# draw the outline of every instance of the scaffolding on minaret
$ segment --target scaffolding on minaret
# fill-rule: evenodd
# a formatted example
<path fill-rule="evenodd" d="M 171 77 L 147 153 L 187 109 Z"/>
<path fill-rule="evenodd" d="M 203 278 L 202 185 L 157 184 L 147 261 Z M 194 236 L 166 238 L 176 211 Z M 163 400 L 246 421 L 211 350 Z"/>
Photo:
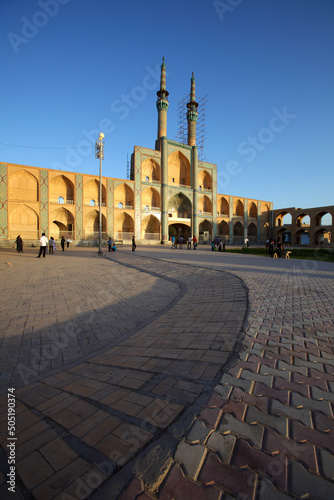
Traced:
<path fill-rule="evenodd" d="M 126 177 L 128 181 L 130 178 L 130 165 L 129 156 L 127 153 L 127 173 Z"/>
<path fill-rule="evenodd" d="M 206 131 L 206 106 L 208 99 L 208 95 L 198 100 L 198 106 L 197 111 L 198 113 L 196 137 L 196 144 L 198 148 L 198 159 L 199 163 L 207 160 L 204 150 L 205 143 L 207 138 Z M 178 101 L 177 111 L 178 125 L 178 134 L 174 140 L 183 144 L 187 144 L 188 140 L 188 135 L 187 109 L 187 104 L 190 100 L 190 94 L 186 94 L 184 98 L 180 101 Z"/>

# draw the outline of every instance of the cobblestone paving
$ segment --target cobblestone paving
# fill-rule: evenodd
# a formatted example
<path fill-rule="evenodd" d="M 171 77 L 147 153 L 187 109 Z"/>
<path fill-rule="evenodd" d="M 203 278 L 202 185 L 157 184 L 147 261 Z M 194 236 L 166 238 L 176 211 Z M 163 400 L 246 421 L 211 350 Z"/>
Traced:
<path fill-rule="evenodd" d="M 156 298 L 156 304 L 138 324 L 132 326 L 105 348 L 99 343 L 84 360 L 76 358 L 43 378 L 40 370 L 36 383 L 17 390 L 17 491 L 7 497 L 46 499 L 60 498 L 192 500 L 313 498 L 322 500 L 334 497 L 333 419 L 334 387 L 333 324 L 334 266 L 326 263 L 307 263 L 215 254 L 205 251 L 196 252 L 137 249 L 136 254 L 123 250 L 107 257 L 119 263 L 97 258 L 86 269 L 86 283 L 92 284 L 94 279 L 121 273 L 132 293 L 143 280 L 147 286 L 139 310 Z M 7 419 L 6 394 L 1 401 L 1 467 L 4 473 Z M 124 307 L 126 299 L 111 309 L 112 300 L 105 306 L 107 318 Z M 77 252 L 66 266 L 74 271 L 76 257 L 89 254 Z M 3 475 L 0 496 L 6 498 L 7 489 Z M 19 290 L 18 286 L 10 285 L 13 299 Z M 36 283 L 41 282 L 40 267 L 36 267 Z M 131 304 L 137 306 L 142 294 L 138 293 Z M 18 270 L 26 280 L 26 265 Z M 80 278 L 75 284 L 84 289 Z M 168 296 L 165 313 L 162 307 Z"/>
<path fill-rule="evenodd" d="M 334 497 L 334 423 L 333 419 L 334 359 L 333 353 L 334 339 L 334 265 L 308 262 L 286 262 L 261 259 L 261 265 L 245 265 L 239 257 L 231 266 L 228 257 L 225 265 L 215 257 L 213 266 L 231 270 L 243 280 L 249 291 L 249 307 L 248 322 L 239 360 L 225 372 L 206 406 L 198 415 L 178 444 L 168 472 L 158 491 L 154 491 L 139 476 L 135 477 L 122 498 L 137 498 L 133 496 L 146 489 L 150 494 L 141 498 L 177 499 L 216 499 L 225 498 L 262 499 L 307 498 L 323 500 Z"/>
<path fill-rule="evenodd" d="M 12 384 L 17 388 L 32 382 L 39 376 L 86 357 L 125 336 L 130 335 L 175 301 L 183 294 L 182 283 L 157 277 L 152 274 L 135 272 L 124 266 L 118 266 L 117 271 L 110 268 L 110 263 L 105 259 L 98 259 L 95 252 L 80 251 L 80 258 L 75 250 L 48 256 L 44 259 L 34 260 L 36 250 L 29 249 L 22 254 L 17 255 L 10 251 L 2 249 L 0 253 L 1 279 L 3 292 L 0 296 L 0 389 Z"/>

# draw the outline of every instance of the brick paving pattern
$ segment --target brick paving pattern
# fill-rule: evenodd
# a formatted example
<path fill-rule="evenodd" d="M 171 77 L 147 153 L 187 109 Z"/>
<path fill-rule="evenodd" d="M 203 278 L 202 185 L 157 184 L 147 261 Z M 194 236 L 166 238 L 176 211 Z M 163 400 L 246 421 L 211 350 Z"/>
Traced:
<path fill-rule="evenodd" d="M 16 387 L 17 485 L 15 496 L 8 496 L 6 481 L 7 393 L 1 397 L 1 453 L 0 498 L 68 499 L 79 498 L 135 500 L 140 499 L 267 499 L 304 498 L 325 499 L 334 497 L 334 426 L 333 422 L 334 384 L 333 328 L 334 268 L 332 264 L 213 254 L 204 250 L 193 252 L 158 249 L 137 249 L 135 254 L 123 249 L 101 260 L 93 250 L 75 249 L 63 255 L 50 256 L 44 261 L 34 261 L 32 252 L 22 255 L 0 251 L 0 261 L 6 294 L 2 295 L 1 388 Z M 34 347 L 40 354 L 38 362 L 30 357 Z M 54 334 L 51 340 L 47 333 L 51 328 Z"/>

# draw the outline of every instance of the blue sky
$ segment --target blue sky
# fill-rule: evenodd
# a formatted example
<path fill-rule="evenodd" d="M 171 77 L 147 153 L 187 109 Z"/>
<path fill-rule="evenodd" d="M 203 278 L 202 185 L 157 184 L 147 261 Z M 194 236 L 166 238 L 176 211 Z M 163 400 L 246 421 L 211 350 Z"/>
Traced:
<path fill-rule="evenodd" d="M 190 90 L 190 79 L 193 71 L 196 78 L 196 95 L 199 99 L 207 96 L 205 157 L 218 166 L 218 193 L 272 201 L 275 208 L 333 205 L 334 163 L 334 28 L 334 0 L 167 0 L 163 3 L 152 0 L 0 0 L 1 63 L 3 68 L 1 82 L 0 161 L 85 173 L 98 174 L 99 162 L 95 159 L 94 143 L 101 129 L 106 135 L 103 175 L 126 179 L 127 163 L 135 145 L 154 148 L 157 131 L 156 95 L 162 58 L 165 57 L 169 98 L 167 133 L 170 139 L 177 138 L 178 132 L 177 104 Z"/>

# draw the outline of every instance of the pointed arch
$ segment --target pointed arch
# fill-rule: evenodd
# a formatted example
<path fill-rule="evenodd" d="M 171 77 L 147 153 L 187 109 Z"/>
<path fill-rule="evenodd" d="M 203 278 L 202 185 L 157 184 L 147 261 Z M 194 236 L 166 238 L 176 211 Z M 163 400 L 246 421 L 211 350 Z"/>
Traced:
<path fill-rule="evenodd" d="M 119 185 L 115 188 L 114 195 L 114 205 L 117 209 L 119 205 L 120 202 L 121 204 L 122 202 L 123 208 L 130 208 L 132 209 L 134 205 L 134 195 L 133 191 L 127 184 L 123 183 Z"/>
<path fill-rule="evenodd" d="M 225 196 L 222 196 L 218 203 L 218 208 L 219 214 L 229 216 L 229 203 Z"/>
<path fill-rule="evenodd" d="M 333 224 L 333 217 L 329 212 L 321 211 L 315 215 L 315 226 L 332 226 Z"/>
<path fill-rule="evenodd" d="M 172 184 L 190 186 L 191 184 L 191 166 L 189 161 L 184 154 L 179 151 L 175 151 L 169 155 L 168 160 L 168 184 Z"/>
<path fill-rule="evenodd" d="M 141 234 L 142 239 L 151 240 L 153 239 L 158 240 L 160 237 L 160 222 L 157 217 L 153 215 L 149 215 L 142 220 L 142 236 Z"/>
<path fill-rule="evenodd" d="M 225 221 L 223 221 L 218 224 L 218 235 L 221 236 L 228 237 L 229 235 L 229 224 Z"/>
<path fill-rule="evenodd" d="M 115 228 L 116 238 L 119 239 L 130 241 L 134 233 L 134 221 L 132 217 L 126 212 L 124 212 L 119 214 L 116 218 L 115 223 Z"/>
<path fill-rule="evenodd" d="M 210 240 L 212 237 L 212 224 L 209 220 L 205 219 L 199 225 L 199 234 L 201 241 L 205 235 L 209 237 Z"/>
<path fill-rule="evenodd" d="M 36 177 L 25 169 L 23 169 L 10 175 L 8 182 L 8 196 L 10 200 L 15 200 L 27 202 L 33 202 L 38 201 L 38 181 Z"/>
<path fill-rule="evenodd" d="M 55 210 L 51 213 L 51 218 L 52 220 L 56 220 L 64 223 L 65 224 L 72 224 L 74 221 L 74 217 L 72 213 L 67 209 L 63 207 Z"/>
<path fill-rule="evenodd" d="M 168 211 L 171 217 L 182 218 L 190 218 L 191 216 L 192 205 L 191 202 L 187 196 L 180 192 L 169 199 L 168 204 Z"/>
<path fill-rule="evenodd" d="M 58 208 L 51 212 L 50 216 L 49 235 L 58 238 L 62 236 L 62 235 L 66 236 L 73 233 L 74 227 L 74 216 L 69 210 L 64 207 Z"/>
<path fill-rule="evenodd" d="M 257 225 L 253 222 L 251 222 L 248 226 L 247 233 L 249 240 L 254 243 L 257 241 Z"/>
<path fill-rule="evenodd" d="M 305 227 L 305 226 L 309 227 L 311 223 L 311 219 L 309 215 L 306 213 L 302 213 L 297 216 L 295 221 L 296 223 L 296 227 Z"/>
<path fill-rule="evenodd" d="M 198 173 L 198 184 L 200 189 L 209 190 L 213 189 L 212 188 L 212 177 L 208 171 L 207 170 L 203 170 Z"/>
<path fill-rule="evenodd" d="M 153 208 L 160 209 L 160 193 L 155 189 L 151 187 L 150 187 L 143 190 L 142 193 L 141 199 L 142 203 L 142 206 L 143 210 L 146 206 L 150 208 L 149 209 Z"/>
<path fill-rule="evenodd" d="M 141 166 L 142 180 L 144 182 L 159 182 L 161 178 L 160 171 L 160 165 L 152 158 L 148 158 L 143 161 Z"/>
<path fill-rule="evenodd" d="M 282 212 L 276 215 L 275 221 L 275 225 L 276 227 L 280 227 L 286 225 L 290 225 L 292 220 L 292 214 L 286 211 L 282 211 Z"/>
<path fill-rule="evenodd" d="M 256 204 L 253 202 L 251 202 L 249 206 L 248 215 L 252 218 L 256 218 L 258 214 L 258 212 Z"/>
<path fill-rule="evenodd" d="M 233 236 L 234 242 L 239 243 L 243 243 L 244 239 L 244 228 L 243 224 L 239 221 L 238 221 L 234 224 L 233 229 Z"/>
<path fill-rule="evenodd" d="M 96 237 L 98 237 L 97 236 L 99 232 L 99 211 L 94 209 L 90 211 L 85 215 L 84 220 L 84 230 L 85 238 Z M 104 215 L 102 213 L 102 231 L 105 232 L 106 230 L 106 219 Z"/>
<path fill-rule="evenodd" d="M 242 217 L 244 216 L 244 204 L 240 199 L 236 199 L 234 202 L 234 208 L 233 212 L 235 216 Z"/>
<path fill-rule="evenodd" d="M 198 203 L 199 211 L 200 212 L 203 214 L 207 213 L 208 214 L 212 214 L 212 202 L 210 198 L 206 195 L 204 195 L 199 199 Z"/>
<path fill-rule="evenodd" d="M 64 203 L 69 203 L 67 202 L 73 203 L 74 199 L 74 186 L 71 180 L 67 176 L 63 175 L 58 175 L 51 180 L 49 186 L 49 193 L 50 201 L 58 203 L 57 199 L 61 197 L 64 199 Z"/>
<path fill-rule="evenodd" d="M 32 208 L 27 205 L 20 204 L 13 209 L 9 214 L 8 221 L 9 221 L 10 237 L 15 238 L 19 233 L 23 239 L 34 239 L 38 237 L 39 223 L 39 218 L 37 213 Z"/>
<path fill-rule="evenodd" d="M 83 189 L 83 197 L 84 205 L 96 206 L 99 205 L 99 181 L 96 179 L 91 179 L 91 180 L 85 183 Z M 102 183 L 102 198 L 101 203 L 104 204 L 106 203 L 106 190 L 104 185 Z M 91 203 L 94 201 L 95 205 Z"/>

